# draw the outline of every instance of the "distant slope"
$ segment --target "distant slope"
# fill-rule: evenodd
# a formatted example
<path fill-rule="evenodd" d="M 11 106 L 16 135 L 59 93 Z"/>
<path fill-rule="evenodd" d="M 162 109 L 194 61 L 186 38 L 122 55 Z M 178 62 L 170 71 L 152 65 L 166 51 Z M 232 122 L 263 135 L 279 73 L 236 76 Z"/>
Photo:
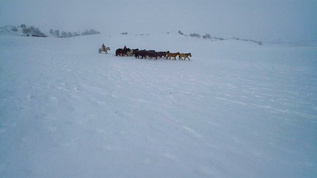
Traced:
<path fill-rule="evenodd" d="M 260 45 L 264 44 L 260 41 L 250 39 L 236 38 L 238 37 L 227 38 L 211 36 L 210 34 L 201 35 L 197 33 L 190 33 L 189 35 L 185 34 L 181 31 L 179 29 L 178 34 L 188 37 L 201 38 L 202 36 L 202 39 L 214 41 L 231 40 L 241 41 L 244 42 L 248 42 L 255 43 L 259 45 Z"/>
<path fill-rule="evenodd" d="M 7 25 L 3 27 L 0 27 L 0 35 L 18 36 L 25 36 L 42 37 L 46 37 L 46 35 L 39 30 L 40 29 L 33 26 L 28 27 L 24 24 L 19 25 L 21 26 L 17 26 Z"/>
<path fill-rule="evenodd" d="M 20 27 L 18 27 L 10 25 L 7 25 L 3 27 L 0 27 L 0 35 L 15 36 L 21 36 L 23 35 L 22 28 Z"/>

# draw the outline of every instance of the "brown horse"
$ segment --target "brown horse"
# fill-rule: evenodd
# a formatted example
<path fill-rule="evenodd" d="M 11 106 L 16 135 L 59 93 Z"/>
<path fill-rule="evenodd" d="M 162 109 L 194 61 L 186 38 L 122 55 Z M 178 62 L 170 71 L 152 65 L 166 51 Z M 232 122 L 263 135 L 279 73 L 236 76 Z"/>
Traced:
<path fill-rule="evenodd" d="M 117 49 L 115 54 L 117 55 L 115 56 L 129 56 L 130 55 L 130 51 L 132 51 L 128 48 L 123 48 L 125 49 L 120 48 L 118 49 Z"/>
<path fill-rule="evenodd" d="M 181 54 L 178 52 L 176 53 L 167 53 L 166 58 L 168 59 L 172 59 L 172 57 L 175 61 L 176 59 L 176 57 Z"/>
<path fill-rule="evenodd" d="M 179 56 L 179 61 L 180 59 L 184 60 L 188 59 L 190 62 L 190 58 L 188 57 L 192 57 L 191 53 L 180 53 Z"/>

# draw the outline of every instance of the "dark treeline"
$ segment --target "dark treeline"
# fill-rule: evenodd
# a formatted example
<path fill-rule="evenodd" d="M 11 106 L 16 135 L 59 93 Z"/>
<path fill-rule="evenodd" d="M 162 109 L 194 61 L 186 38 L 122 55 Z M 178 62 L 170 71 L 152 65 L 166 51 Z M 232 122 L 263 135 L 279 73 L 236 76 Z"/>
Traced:
<path fill-rule="evenodd" d="M 84 31 L 85 32 L 67 32 L 58 30 L 54 30 L 52 29 L 48 32 L 55 37 L 60 38 L 66 38 L 79 36 L 92 35 L 96 34 L 100 34 L 100 32 L 92 29 Z"/>

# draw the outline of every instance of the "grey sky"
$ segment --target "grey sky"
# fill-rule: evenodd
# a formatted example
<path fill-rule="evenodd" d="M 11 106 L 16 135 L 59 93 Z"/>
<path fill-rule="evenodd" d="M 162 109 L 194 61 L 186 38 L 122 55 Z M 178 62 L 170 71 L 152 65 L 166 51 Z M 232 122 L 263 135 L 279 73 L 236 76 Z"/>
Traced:
<path fill-rule="evenodd" d="M 79 0 L 0 0 L 0 25 L 19 25 L 23 23 L 39 27 L 43 31 L 47 31 L 52 28 L 68 31 L 82 31 L 89 28 L 93 28 L 104 33 L 124 32 L 137 33 L 142 33 L 163 32 L 181 30 L 186 33 L 190 33 L 194 32 L 202 34 L 208 33 L 213 36 L 226 37 L 235 37 L 248 38 L 265 41 L 274 41 L 278 40 L 287 41 L 312 40 L 317 40 L 317 0 Z"/>

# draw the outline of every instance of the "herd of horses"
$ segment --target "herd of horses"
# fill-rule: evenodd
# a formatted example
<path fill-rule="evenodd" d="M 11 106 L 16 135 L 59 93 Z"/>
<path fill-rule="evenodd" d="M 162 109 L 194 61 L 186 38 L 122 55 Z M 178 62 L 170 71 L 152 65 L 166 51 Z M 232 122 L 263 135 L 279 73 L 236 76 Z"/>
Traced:
<path fill-rule="evenodd" d="M 179 61 L 180 60 L 184 60 L 188 59 L 190 62 L 190 58 L 188 57 L 192 57 L 191 53 L 182 53 L 176 52 L 178 53 L 172 53 L 169 51 L 164 51 L 146 50 L 132 49 L 124 47 L 125 48 L 120 48 L 116 50 L 115 55 L 118 56 L 133 56 L 136 58 L 147 59 L 145 58 L 154 59 L 163 58 L 176 60 L 178 56 Z M 103 52 L 107 54 L 110 49 L 109 47 L 105 48 L 100 48 L 98 52 L 101 53 Z"/>

